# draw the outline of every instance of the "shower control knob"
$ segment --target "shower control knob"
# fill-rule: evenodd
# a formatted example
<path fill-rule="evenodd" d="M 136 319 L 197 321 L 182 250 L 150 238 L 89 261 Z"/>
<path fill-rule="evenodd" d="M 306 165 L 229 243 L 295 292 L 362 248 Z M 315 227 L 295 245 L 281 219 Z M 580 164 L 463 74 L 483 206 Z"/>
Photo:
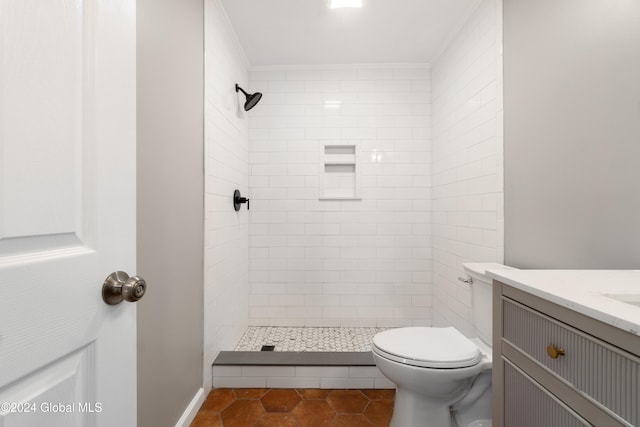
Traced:
<path fill-rule="evenodd" d="M 247 210 L 251 209 L 250 208 L 249 199 L 245 197 L 241 197 L 241 195 L 240 191 L 236 189 L 234 192 L 233 197 L 234 210 L 239 212 L 241 204 L 247 203 Z"/>
<path fill-rule="evenodd" d="M 108 276 L 103 283 L 102 292 L 103 301 L 110 305 L 115 305 L 125 300 L 129 302 L 135 302 L 142 298 L 145 294 L 147 285 L 145 280 L 138 276 L 129 277 L 127 273 L 120 271 L 116 271 Z"/>

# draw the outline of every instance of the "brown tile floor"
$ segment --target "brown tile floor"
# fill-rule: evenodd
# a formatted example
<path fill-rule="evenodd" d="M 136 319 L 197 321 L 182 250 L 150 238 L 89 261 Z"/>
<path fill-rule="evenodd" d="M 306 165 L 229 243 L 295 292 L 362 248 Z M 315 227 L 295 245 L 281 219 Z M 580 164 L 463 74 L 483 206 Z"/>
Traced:
<path fill-rule="evenodd" d="M 338 390 L 316 389 L 226 389 L 222 388 L 212 390 L 190 427 L 350 427 L 370 426 L 387 427 L 390 421 L 394 403 L 395 390 Z"/>

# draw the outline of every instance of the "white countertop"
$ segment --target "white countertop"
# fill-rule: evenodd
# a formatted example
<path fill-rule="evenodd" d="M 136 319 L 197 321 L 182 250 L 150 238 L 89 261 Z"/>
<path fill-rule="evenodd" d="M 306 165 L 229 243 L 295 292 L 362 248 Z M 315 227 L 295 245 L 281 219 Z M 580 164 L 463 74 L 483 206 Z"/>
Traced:
<path fill-rule="evenodd" d="M 640 307 L 604 296 L 603 294 L 628 294 L 640 296 L 640 270 L 487 270 L 488 276 L 508 285 L 532 294 L 634 334 L 640 335 Z"/>

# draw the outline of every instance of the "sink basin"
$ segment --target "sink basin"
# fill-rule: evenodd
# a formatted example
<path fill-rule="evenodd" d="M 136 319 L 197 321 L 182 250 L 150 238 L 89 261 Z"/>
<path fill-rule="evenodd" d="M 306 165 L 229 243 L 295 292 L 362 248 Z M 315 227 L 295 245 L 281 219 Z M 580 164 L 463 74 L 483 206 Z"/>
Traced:
<path fill-rule="evenodd" d="M 603 294 L 603 296 L 625 303 L 640 307 L 640 293 L 634 293 L 636 294 L 628 293 L 619 293 L 617 294 Z"/>

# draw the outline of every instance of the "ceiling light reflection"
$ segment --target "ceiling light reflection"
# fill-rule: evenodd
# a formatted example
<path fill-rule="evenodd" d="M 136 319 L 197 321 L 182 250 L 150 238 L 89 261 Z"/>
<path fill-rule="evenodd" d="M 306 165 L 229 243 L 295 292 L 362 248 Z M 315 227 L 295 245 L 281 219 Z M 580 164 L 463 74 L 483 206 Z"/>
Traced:
<path fill-rule="evenodd" d="M 363 6 L 363 0 L 330 0 L 330 7 L 331 9 L 342 8 L 362 8 Z"/>

